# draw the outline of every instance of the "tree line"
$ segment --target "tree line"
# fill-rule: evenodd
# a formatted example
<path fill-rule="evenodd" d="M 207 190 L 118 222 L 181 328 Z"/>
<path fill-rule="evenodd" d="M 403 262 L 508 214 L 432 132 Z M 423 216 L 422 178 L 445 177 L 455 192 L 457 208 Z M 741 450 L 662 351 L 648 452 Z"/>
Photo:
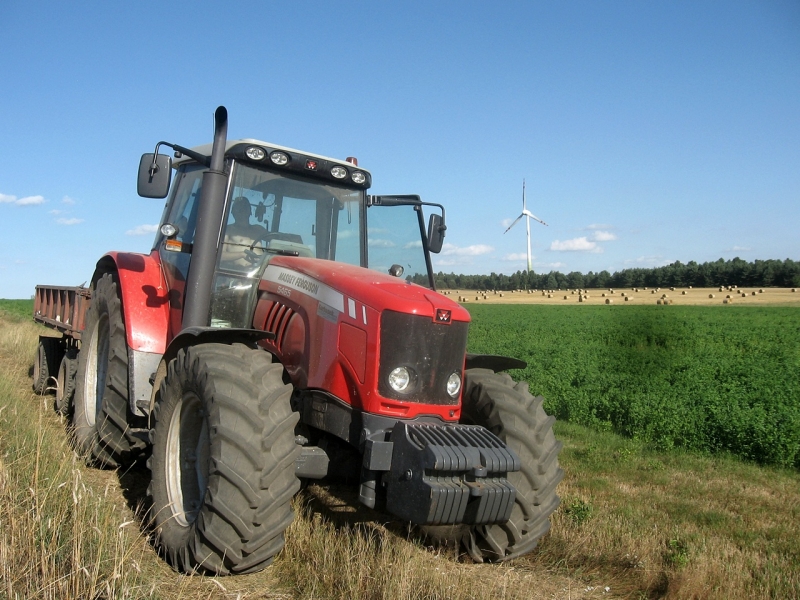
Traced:
<path fill-rule="evenodd" d="M 439 272 L 435 276 L 436 289 L 506 290 L 523 289 L 556 289 L 653 287 L 710 287 L 736 285 L 742 287 L 800 287 L 800 262 L 789 260 L 757 260 L 750 262 L 737 258 L 730 260 L 719 260 L 700 264 L 694 261 L 683 264 L 679 260 L 669 265 L 652 268 L 632 268 L 610 273 L 605 270 L 596 273 L 591 271 L 586 274 L 575 271 L 566 274 L 556 271 L 541 274 L 534 271 L 518 271 L 510 275 L 492 273 L 488 275 L 469 275 Z M 427 278 L 423 277 L 419 283 L 427 284 Z"/>

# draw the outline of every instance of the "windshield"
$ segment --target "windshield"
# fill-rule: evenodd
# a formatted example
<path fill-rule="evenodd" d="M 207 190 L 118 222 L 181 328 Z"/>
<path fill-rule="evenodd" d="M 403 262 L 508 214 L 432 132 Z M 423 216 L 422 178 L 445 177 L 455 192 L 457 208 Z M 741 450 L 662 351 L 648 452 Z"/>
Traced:
<path fill-rule="evenodd" d="M 361 239 L 363 191 L 347 189 L 262 170 L 240 163 L 234 163 L 234 175 L 227 205 L 211 308 L 211 325 L 219 327 L 247 327 L 253 310 L 258 282 L 270 256 L 281 255 L 317 258 L 361 265 L 365 262 Z"/>
<path fill-rule="evenodd" d="M 358 265 L 362 264 L 360 237 L 362 192 L 299 179 L 294 177 L 260 170 L 243 164 L 237 164 L 228 206 L 226 224 L 223 233 L 220 268 L 255 274 L 270 253 L 326 259 Z"/>

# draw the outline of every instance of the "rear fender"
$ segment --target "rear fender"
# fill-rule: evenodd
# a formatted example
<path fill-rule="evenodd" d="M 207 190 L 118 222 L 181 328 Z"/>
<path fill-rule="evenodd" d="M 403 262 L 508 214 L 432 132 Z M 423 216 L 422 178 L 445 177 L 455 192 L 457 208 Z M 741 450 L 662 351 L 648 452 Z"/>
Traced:
<path fill-rule="evenodd" d="M 108 253 L 98 262 L 92 281 L 93 285 L 104 273 L 117 271 L 128 345 L 132 351 L 163 354 L 166 347 L 169 313 L 168 291 L 165 284 L 157 251 L 149 255 L 132 253 L 114 252 Z"/>
<path fill-rule="evenodd" d="M 92 281 L 92 287 L 104 273 L 116 273 L 121 301 L 128 349 L 128 379 L 130 408 L 135 415 L 143 416 L 152 393 L 150 378 L 165 351 L 168 329 L 169 301 L 158 255 L 155 251 L 149 255 L 132 253 L 112 252 L 104 256 L 97 264 Z"/>

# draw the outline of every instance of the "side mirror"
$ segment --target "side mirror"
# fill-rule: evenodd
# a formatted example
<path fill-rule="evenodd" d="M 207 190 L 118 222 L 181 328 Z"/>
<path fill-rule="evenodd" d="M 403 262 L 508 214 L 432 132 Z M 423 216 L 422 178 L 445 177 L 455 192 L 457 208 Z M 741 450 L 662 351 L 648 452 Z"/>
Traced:
<path fill-rule="evenodd" d="M 428 250 L 432 253 L 439 253 L 442 248 L 445 235 L 446 227 L 443 216 L 432 212 L 429 219 L 427 235 L 427 240 Z"/>
<path fill-rule="evenodd" d="M 148 153 L 142 155 L 138 171 L 137 190 L 139 196 L 150 198 L 165 198 L 168 193 L 171 180 L 172 160 L 168 155 Z"/>

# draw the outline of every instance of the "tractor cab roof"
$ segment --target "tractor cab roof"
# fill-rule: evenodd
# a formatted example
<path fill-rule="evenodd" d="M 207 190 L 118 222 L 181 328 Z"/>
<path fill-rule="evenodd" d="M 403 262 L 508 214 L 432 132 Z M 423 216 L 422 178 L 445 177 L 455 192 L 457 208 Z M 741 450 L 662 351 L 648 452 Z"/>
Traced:
<path fill-rule="evenodd" d="M 285 147 L 254 139 L 227 140 L 225 155 L 251 164 L 268 166 L 273 169 L 277 168 L 297 172 L 303 172 L 307 175 L 315 174 L 336 183 L 366 189 L 371 186 L 371 173 L 359 167 L 354 158 L 355 163 Z M 190 148 L 196 153 L 210 157 L 212 150 L 212 143 Z M 184 154 L 172 162 L 174 168 L 189 162 L 194 162 L 192 158 Z"/>

